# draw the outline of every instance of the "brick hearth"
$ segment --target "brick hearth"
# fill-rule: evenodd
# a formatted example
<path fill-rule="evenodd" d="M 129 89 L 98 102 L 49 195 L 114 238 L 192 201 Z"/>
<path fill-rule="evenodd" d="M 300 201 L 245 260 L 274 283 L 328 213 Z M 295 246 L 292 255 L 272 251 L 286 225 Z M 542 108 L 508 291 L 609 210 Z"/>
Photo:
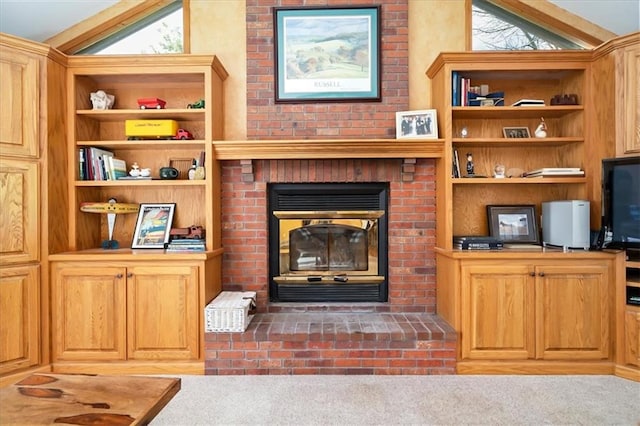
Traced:
<path fill-rule="evenodd" d="M 207 333 L 205 338 L 207 354 L 204 373 L 213 375 L 256 374 L 400 374 L 406 375 L 455 374 L 456 334 L 450 326 L 436 315 L 368 312 L 316 312 L 310 306 L 308 312 L 295 312 L 256 314 L 245 333 Z M 316 309 L 325 309 L 318 305 Z"/>

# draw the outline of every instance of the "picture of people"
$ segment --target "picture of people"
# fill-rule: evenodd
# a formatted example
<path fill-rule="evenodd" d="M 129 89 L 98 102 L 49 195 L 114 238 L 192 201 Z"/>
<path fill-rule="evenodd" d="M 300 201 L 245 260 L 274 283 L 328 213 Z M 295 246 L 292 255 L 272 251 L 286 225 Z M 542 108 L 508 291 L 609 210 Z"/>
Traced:
<path fill-rule="evenodd" d="M 411 138 L 434 139 L 438 137 L 437 133 L 436 110 L 423 110 L 419 111 L 414 111 L 396 112 L 396 138 Z"/>
<path fill-rule="evenodd" d="M 164 248 L 164 244 L 168 241 L 174 213 L 175 204 L 142 204 L 139 211 L 132 247 L 133 248 Z"/>

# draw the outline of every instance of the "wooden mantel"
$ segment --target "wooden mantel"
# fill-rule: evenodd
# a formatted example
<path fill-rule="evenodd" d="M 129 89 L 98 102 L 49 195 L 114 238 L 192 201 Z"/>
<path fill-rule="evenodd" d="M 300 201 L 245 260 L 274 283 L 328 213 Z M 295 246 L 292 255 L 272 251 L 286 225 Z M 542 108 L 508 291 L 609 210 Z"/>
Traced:
<path fill-rule="evenodd" d="M 213 148 L 216 160 L 289 159 L 326 159 L 361 158 L 441 158 L 443 154 L 444 139 L 304 139 L 302 140 L 253 140 L 231 141 L 213 141 Z"/>

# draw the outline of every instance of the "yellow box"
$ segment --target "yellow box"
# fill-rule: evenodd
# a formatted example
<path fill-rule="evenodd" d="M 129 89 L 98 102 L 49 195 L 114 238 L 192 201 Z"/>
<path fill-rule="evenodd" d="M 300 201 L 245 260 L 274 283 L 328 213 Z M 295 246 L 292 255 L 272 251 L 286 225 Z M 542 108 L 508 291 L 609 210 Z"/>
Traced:
<path fill-rule="evenodd" d="M 171 138 L 175 136 L 178 130 L 178 122 L 174 120 L 153 119 L 155 120 L 125 120 L 125 135 L 129 138 Z"/>

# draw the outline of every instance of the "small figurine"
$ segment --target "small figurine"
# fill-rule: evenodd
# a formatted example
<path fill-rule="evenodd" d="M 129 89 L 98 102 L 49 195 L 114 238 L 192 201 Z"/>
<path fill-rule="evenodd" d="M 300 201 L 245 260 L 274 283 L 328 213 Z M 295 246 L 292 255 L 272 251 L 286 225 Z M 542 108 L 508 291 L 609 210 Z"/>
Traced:
<path fill-rule="evenodd" d="M 466 169 L 468 177 L 469 176 L 473 176 L 475 174 L 474 171 L 474 167 L 473 158 L 471 153 L 466 153 L 467 159 Z"/>
<path fill-rule="evenodd" d="M 541 118 L 541 122 L 540 123 L 537 127 L 534 132 L 535 137 L 538 138 L 545 138 L 547 135 L 547 127 L 544 118 Z"/>
<path fill-rule="evenodd" d="M 141 174 L 141 170 L 140 172 L 139 166 L 137 162 L 134 162 L 131 167 L 132 167 L 130 171 L 129 170 L 129 175 L 133 177 L 139 177 Z"/>
<path fill-rule="evenodd" d="M 104 90 L 99 90 L 95 92 L 91 92 L 90 97 L 92 104 L 94 110 L 104 110 L 111 109 L 114 104 L 115 100 L 115 95 L 107 94 Z"/>
<path fill-rule="evenodd" d="M 466 138 L 468 134 L 468 131 L 467 127 L 463 127 L 461 130 L 460 134 L 462 138 Z"/>
<path fill-rule="evenodd" d="M 497 164 L 494 169 L 494 177 L 497 178 L 505 178 L 505 170 L 506 170 L 505 166 L 501 164 Z"/>

